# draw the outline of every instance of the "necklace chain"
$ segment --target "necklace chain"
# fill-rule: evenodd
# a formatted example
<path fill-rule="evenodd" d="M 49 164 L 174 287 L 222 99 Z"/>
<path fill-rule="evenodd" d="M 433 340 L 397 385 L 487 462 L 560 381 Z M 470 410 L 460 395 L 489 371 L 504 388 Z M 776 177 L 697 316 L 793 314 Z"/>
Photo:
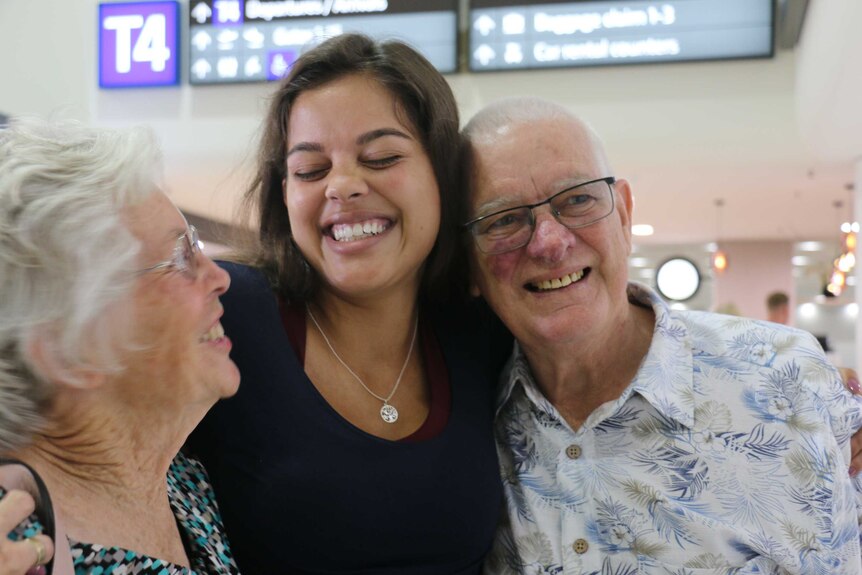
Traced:
<path fill-rule="evenodd" d="M 396 392 L 401 382 L 402 378 L 413 352 L 418 330 L 418 315 L 415 322 L 409 350 L 398 376 L 393 387 L 388 396 L 384 397 L 377 394 L 368 387 L 363 381 L 347 364 L 336 351 L 312 312 L 309 305 L 306 303 L 306 309 L 310 318 L 333 355 L 338 361 L 370 395 L 383 402 L 383 406 L 380 413 L 382 418 L 388 423 L 393 423 L 397 420 L 398 414 L 394 407 L 388 404 Z"/>

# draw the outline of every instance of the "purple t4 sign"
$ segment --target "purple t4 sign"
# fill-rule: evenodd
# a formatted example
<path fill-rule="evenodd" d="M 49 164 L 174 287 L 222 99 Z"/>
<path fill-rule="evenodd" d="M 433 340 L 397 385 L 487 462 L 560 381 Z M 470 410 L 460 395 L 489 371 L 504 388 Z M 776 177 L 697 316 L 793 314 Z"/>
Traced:
<path fill-rule="evenodd" d="M 178 25 L 178 1 L 169 1 L 99 4 L 99 83 L 102 88 L 175 85 L 179 83 Z"/>

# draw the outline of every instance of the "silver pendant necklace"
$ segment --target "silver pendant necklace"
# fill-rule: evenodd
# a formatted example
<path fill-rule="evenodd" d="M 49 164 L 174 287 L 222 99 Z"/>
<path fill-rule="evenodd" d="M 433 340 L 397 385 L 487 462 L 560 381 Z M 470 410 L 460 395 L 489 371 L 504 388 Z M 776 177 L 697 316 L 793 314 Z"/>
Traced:
<path fill-rule="evenodd" d="M 387 397 L 382 397 L 371 390 L 362 380 L 345 362 L 335 350 L 325 333 L 312 312 L 309 305 L 306 304 L 307 313 L 333 355 L 339 362 L 359 383 L 370 395 L 383 402 L 382 406 L 379 413 L 382 420 L 387 423 L 391 424 L 396 422 L 399 416 L 397 409 L 392 405 L 389 402 L 396 392 L 399 386 L 412 354 L 418 330 L 418 315 L 414 324 L 414 328 L 408 353 L 403 365 L 392 389 Z"/>

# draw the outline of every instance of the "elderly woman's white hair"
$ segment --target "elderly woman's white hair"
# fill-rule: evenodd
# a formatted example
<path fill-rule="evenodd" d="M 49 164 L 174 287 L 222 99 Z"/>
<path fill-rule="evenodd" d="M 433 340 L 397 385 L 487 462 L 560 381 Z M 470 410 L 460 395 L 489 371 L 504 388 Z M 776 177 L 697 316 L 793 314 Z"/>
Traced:
<path fill-rule="evenodd" d="M 51 122 L 30 118 L 15 120 L 5 129 L 0 129 L 0 453 L 24 445 L 43 421 L 40 414 L 50 402 L 52 389 L 39 365 L 51 364 L 52 377 L 61 377 L 66 384 L 80 385 L 82 369 L 111 372 L 120 368 L 117 359 L 118 345 L 129 343 L 129 306 L 121 305 L 130 298 L 140 244 L 126 229 L 121 210 L 146 200 L 155 190 L 161 162 L 161 152 L 151 132 L 142 128 L 115 130 L 92 128 L 70 121 Z"/>

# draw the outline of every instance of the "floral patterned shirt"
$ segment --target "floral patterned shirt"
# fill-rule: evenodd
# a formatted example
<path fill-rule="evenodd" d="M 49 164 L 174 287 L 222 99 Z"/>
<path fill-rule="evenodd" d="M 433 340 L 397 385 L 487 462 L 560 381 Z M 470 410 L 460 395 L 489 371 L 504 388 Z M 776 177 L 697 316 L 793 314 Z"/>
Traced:
<path fill-rule="evenodd" d="M 238 575 L 238 570 L 226 538 L 223 524 L 206 471 L 199 462 L 180 453 L 173 459 L 167 474 L 168 497 L 192 568 L 177 565 L 127 549 L 75 541 L 69 538 L 69 542 L 75 575 Z M 8 534 L 9 539 L 18 540 L 36 535 L 43 532 L 42 524 L 36 515 L 32 515 Z M 0 486 L 0 500 L 6 491 Z"/>
<path fill-rule="evenodd" d="M 169 502 L 174 513 L 191 565 L 191 569 L 130 550 L 69 540 L 76 575 L 204 575 L 237 575 L 239 572 L 229 547 L 222 521 L 206 471 L 198 461 L 179 453 L 171 463 L 167 476 Z"/>
<path fill-rule="evenodd" d="M 629 284 L 629 301 L 654 309 L 656 321 L 652 343 L 634 379 L 619 398 L 597 408 L 579 429 L 574 432 L 538 388 L 518 344 L 503 377 L 495 429 L 508 510 L 485 568 L 487 573 L 638 575 L 862 574 L 859 530 L 860 482 L 848 477 L 850 434 L 862 424 L 860 404 L 848 394 L 811 334 L 776 324 L 703 312 L 672 312 L 654 291 L 637 284 Z"/>

